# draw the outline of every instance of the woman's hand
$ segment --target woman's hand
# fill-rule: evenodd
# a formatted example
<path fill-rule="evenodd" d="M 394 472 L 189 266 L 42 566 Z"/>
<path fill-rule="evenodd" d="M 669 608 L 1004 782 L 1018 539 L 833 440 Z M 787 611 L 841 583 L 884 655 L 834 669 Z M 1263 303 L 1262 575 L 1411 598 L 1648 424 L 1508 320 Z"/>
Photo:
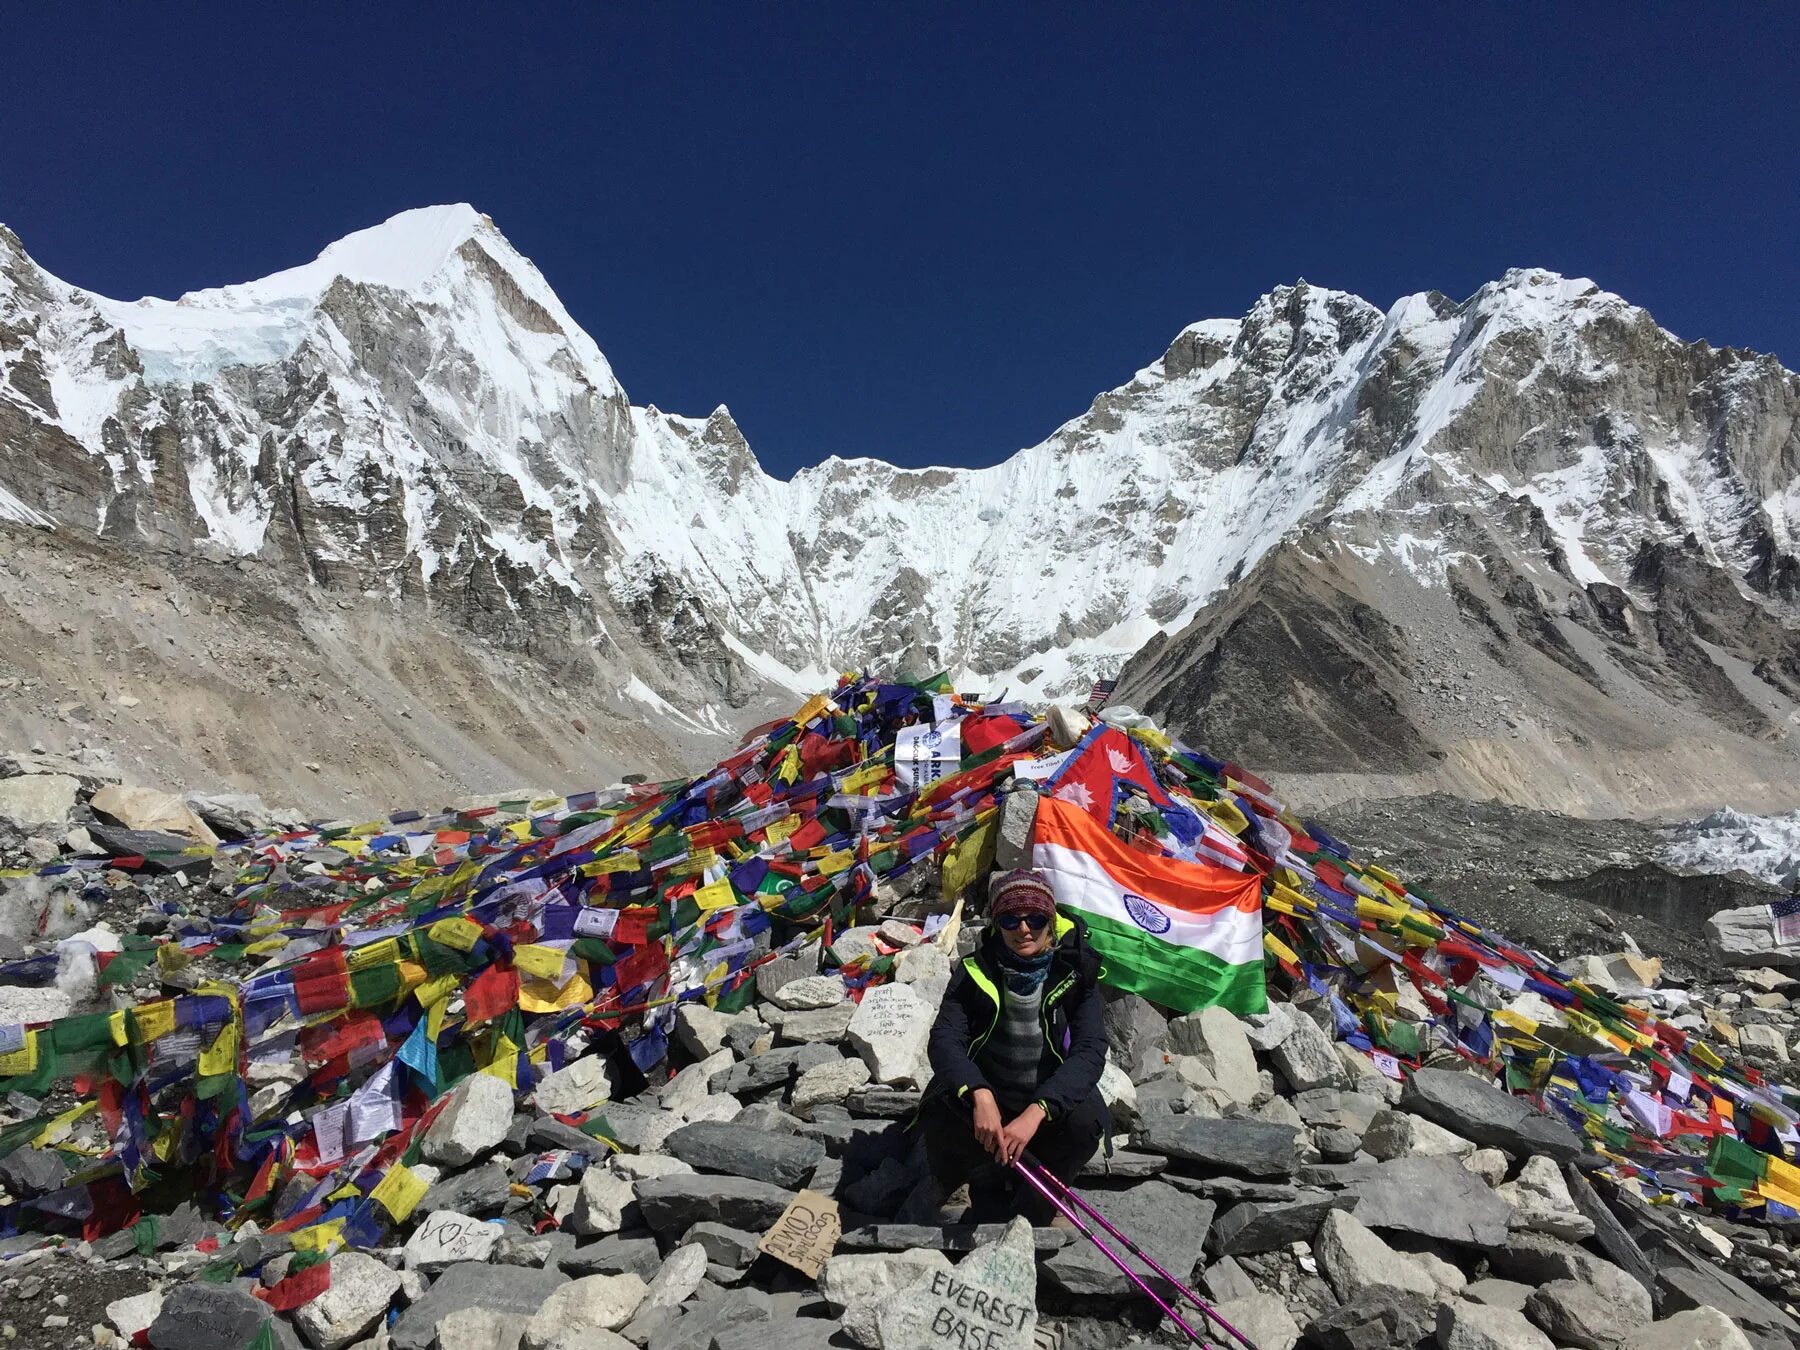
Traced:
<path fill-rule="evenodd" d="M 1002 1148 L 1002 1121 L 994 1095 L 989 1089 L 979 1088 L 972 1095 L 974 1118 L 973 1128 L 976 1141 L 999 1162 L 1005 1163 L 1007 1159 Z"/>
<path fill-rule="evenodd" d="M 1045 1118 L 1044 1110 L 1035 1103 L 1026 1108 L 1000 1132 L 1003 1151 L 998 1157 L 1003 1163 L 1010 1164 L 1018 1159 L 1029 1145 Z"/>

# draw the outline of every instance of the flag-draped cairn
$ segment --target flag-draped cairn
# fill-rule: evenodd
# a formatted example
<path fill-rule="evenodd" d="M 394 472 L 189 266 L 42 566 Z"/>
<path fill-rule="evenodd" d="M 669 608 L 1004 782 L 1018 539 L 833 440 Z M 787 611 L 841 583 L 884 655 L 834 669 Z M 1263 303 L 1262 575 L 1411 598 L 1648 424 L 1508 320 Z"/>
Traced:
<path fill-rule="evenodd" d="M 676 1006 L 688 1000 L 731 1011 L 752 999 L 757 964 L 870 916 L 889 885 L 925 866 L 945 909 L 964 897 L 978 907 L 1009 795 L 1030 793 L 1036 807 L 1030 846 L 1066 911 L 1084 916 L 1111 983 L 1181 1012 L 1214 1003 L 1247 1015 L 1263 1008 L 1267 980 L 1329 1014 L 1339 1041 L 1394 1078 L 1429 1055 L 1453 1055 L 1575 1125 L 1612 1174 L 1651 1200 L 1800 1218 L 1795 1100 L 1725 1048 L 1673 1027 L 1650 998 L 1615 999 L 1449 909 L 1286 808 L 1270 785 L 1235 763 L 1173 740 L 1127 709 L 1113 709 L 1072 747 L 1049 744 L 1047 724 L 1023 707 L 957 696 L 942 678 L 898 682 L 851 674 L 696 778 L 454 811 L 397 812 L 380 821 L 326 823 L 221 847 L 213 865 L 236 868 L 227 913 L 178 917 L 170 937 L 128 937 L 102 958 L 101 985 L 125 985 L 154 965 L 168 995 L 130 1008 L 0 1029 L 0 1093 L 23 1119 L 0 1130 L 0 1154 L 29 1145 L 61 1148 L 71 1169 L 63 1187 L 0 1209 L 0 1228 L 100 1235 L 126 1225 L 154 1230 L 156 1206 L 191 1197 L 228 1222 L 293 1234 L 301 1257 L 270 1299 L 311 1297 L 314 1257 L 344 1245 L 375 1245 L 419 1203 L 419 1142 L 456 1083 L 481 1073 L 526 1096 L 544 1076 L 593 1053 L 653 1077 L 664 1072 Z M 889 977 L 894 955 L 878 945 L 841 969 L 854 998 Z M 79 888 L 94 868 L 157 864 L 156 857 L 53 864 L 42 873 Z M 605 1105 L 560 1117 L 604 1140 Z M 23 961 L 0 972 L 14 983 L 45 974 Z M 1536 1017 L 1506 1006 L 1535 993 Z"/>

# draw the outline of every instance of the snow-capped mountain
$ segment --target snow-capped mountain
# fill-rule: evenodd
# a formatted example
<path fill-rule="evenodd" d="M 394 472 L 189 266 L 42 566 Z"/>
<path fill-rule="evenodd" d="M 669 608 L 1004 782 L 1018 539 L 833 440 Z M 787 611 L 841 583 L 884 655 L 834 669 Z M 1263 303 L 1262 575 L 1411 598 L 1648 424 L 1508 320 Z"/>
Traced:
<path fill-rule="evenodd" d="M 146 545 L 213 566 L 250 558 L 303 606 L 328 600 L 464 633 L 678 739 L 740 725 L 763 696 L 809 688 L 847 665 L 950 670 L 963 686 L 1037 699 L 1074 694 L 1136 655 L 1123 690 L 1191 734 L 1299 773 L 1380 772 L 1520 796 L 1552 766 L 1613 756 L 1628 777 L 1701 753 L 1705 777 L 1743 776 L 1754 797 L 1799 779 L 1789 735 L 1800 690 L 1800 381 L 1769 358 L 1682 342 L 1592 283 L 1517 270 L 1459 305 L 1433 293 L 1406 297 L 1388 309 L 1304 283 L 1271 291 L 1241 319 L 1195 323 L 1156 361 L 1041 443 L 988 468 L 905 470 L 869 458 L 831 459 L 784 482 L 766 475 L 724 407 L 701 420 L 631 405 L 596 345 L 486 216 L 456 205 L 413 211 L 335 243 L 311 263 L 241 286 L 125 304 L 48 276 L 0 229 L 0 518 L 128 549 Z M 1658 792 L 1598 777 L 1570 789 L 1574 805 L 1647 809 Z"/>

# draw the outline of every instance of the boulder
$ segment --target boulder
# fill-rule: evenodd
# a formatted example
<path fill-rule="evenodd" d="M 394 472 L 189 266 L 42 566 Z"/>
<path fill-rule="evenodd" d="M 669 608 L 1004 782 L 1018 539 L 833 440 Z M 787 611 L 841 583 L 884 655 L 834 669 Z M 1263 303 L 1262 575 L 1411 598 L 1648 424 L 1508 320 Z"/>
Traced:
<path fill-rule="evenodd" d="M 220 838 L 178 795 L 147 788 L 108 784 L 94 793 L 89 804 L 95 813 L 105 819 L 132 830 L 153 831 L 182 836 L 191 844 L 217 846 Z"/>
<path fill-rule="evenodd" d="M 1313 1243 L 1313 1251 L 1323 1274 L 1345 1304 L 1369 1292 L 1384 1294 L 1404 1304 L 1414 1304 L 1422 1308 L 1435 1299 L 1436 1285 L 1418 1263 L 1392 1248 L 1349 1213 L 1335 1209 L 1326 1216 Z"/>
<path fill-rule="evenodd" d="M 1217 1089 L 1229 1100 L 1248 1106 L 1261 1095 L 1261 1085 L 1254 1051 L 1237 1016 L 1224 1008 L 1211 1007 L 1175 1019 L 1168 1024 L 1167 1047 L 1172 1053 L 1195 1056 L 1206 1067 Z"/>
<path fill-rule="evenodd" d="M 1299 1094 L 1292 1102 L 1302 1121 L 1309 1126 L 1341 1129 L 1361 1139 L 1377 1116 L 1386 1110 L 1384 1099 L 1378 1096 L 1357 1091 L 1322 1088 Z"/>
<path fill-rule="evenodd" d="M 685 1244 L 697 1244 L 703 1249 L 710 1264 L 741 1269 L 751 1264 L 757 1257 L 760 1234 L 709 1221 L 696 1224 L 680 1239 Z"/>
<path fill-rule="evenodd" d="M 427 1350 L 432 1346 L 441 1320 L 462 1309 L 477 1308 L 524 1318 L 535 1314 L 555 1291 L 570 1282 L 559 1271 L 471 1263 L 451 1267 L 434 1281 L 422 1297 L 412 1303 L 388 1329 L 393 1350 Z"/>
<path fill-rule="evenodd" d="M 746 1178 L 723 1176 L 675 1175 L 636 1183 L 636 1197 L 646 1224 L 658 1234 L 673 1238 L 685 1233 L 695 1222 L 710 1220 L 756 1232 L 767 1231 L 794 1197 L 792 1192 L 767 1183 Z"/>
<path fill-rule="evenodd" d="M 1532 1286 L 1514 1281 L 1491 1277 L 1468 1283 L 1463 1292 L 1464 1297 L 1476 1302 L 1523 1311 L 1528 1301 L 1535 1291 Z"/>
<path fill-rule="evenodd" d="M 1286 1029 L 1269 1052 L 1274 1064 L 1296 1093 L 1322 1088 L 1342 1088 L 1350 1086 L 1348 1076 L 1339 1058 L 1332 1038 L 1307 1015 L 1289 1004 L 1272 1004 L 1270 1011 L 1286 1023 Z"/>
<path fill-rule="evenodd" d="M 212 858 L 204 846 L 185 836 L 166 832 L 137 830 L 96 822 L 87 827 L 89 838 L 99 851 L 110 857 L 146 857 L 143 872 L 154 874 L 188 873 L 203 874 L 211 870 Z"/>
<path fill-rule="evenodd" d="M 869 1067 L 861 1060 L 834 1058 L 831 1062 L 820 1064 L 803 1072 L 795 1082 L 791 1103 L 793 1113 L 803 1119 L 810 1119 L 813 1109 L 825 1105 L 840 1105 L 852 1092 L 868 1083 L 871 1078 Z"/>
<path fill-rule="evenodd" d="M 511 1179 L 505 1165 L 497 1160 L 431 1183 L 418 1207 L 425 1215 L 440 1210 L 450 1210 L 476 1216 L 498 1212 L 511 1197 Z"/>
<path fill-rule="evenodd" d="M 0 1179 L 13 1200 L 30 1199 L 60 1189 L 68 1179 L 69 1169 L 62 1155 L 53 1148 L 23 1147 L 0 1159 Z"/>
<path fill-rule="evenodd" d="M 1153 1260 L 1180 1278 L 1191 1272 L 1200 1260 L 1215 1211 L 1214 1203 L 1187 1193 L 1156 1179 L 1119 1191 L 1078 1190 L 1078 1194 L 1112 1224 L 1138 1241 Z M 1043 1264 L 1043 1273 L 1052 1285 L 1071 1294 L 1119 1298 L 1128 1296 L 1134 1288 L 1124 1274 L 1086 1240 L 1062 1249 Z M 1150 1267 L 1127 1253 L 1121 1253 L 1140 1276 L 1153 1277 Z"/>
<path fill-rule="evenodd" d="M 1104 1013 L 1110 1056 L 1136 1083 L 1163 1067 L 1162 1048 L 1165 1044 L 1168 1030 L 1168 1018 L 1148 1001 L 1135 994 L 1125 994 L 1111 999 L 1106 1005 Z"/>
<path fill-rule="evenodd" d="M 884 1303 L 877 1314 L 878 1333 L 884 1350 L 941 1350 L 948 1344 L 992 1350 L 1033 1350 L 1037 1319 L 1035 1246 L 1030 1223 L 1015 1218 L 997 1242 L 977 1248 L 951 1271 L 928 1269 Z"/>
<path fill-rule="evenodd" d="M 698 1123 L 684 1126 L 670 1134 L 663 1145 L 676 1158 L 703 1172 L 716 1172 L 763 1181 L 792 1190 L 803 1188 L 825 1155 L 824 1146 L 815 1140 L 789 1135 L 740 1128 L 735 1124 Z"/>
<path fill-rule="evenodd" d="M 788 1043 L 827 1043 L 834 1044 L 843 1039 L 858 1011 L 857 1005 L 847 1001 L 828 1008 L 783 1014 L 777 1028 L 780 1039 Z"/>
<path fill-rule="evenodd" d="M 1556 1350 L 1555 1346 L 1520 1313 L 1506 1308 L 1456 1298 L 1440 1306 L 1437 1313 L 1436 1334 L 1440 1350 Z"/>
<path fill-rule="evenodd" d="M 1215 1308 L 1221 1318 L 1242 1333 L 1257 1350 L 1293 1350 L 1302 1332 L 1290 1311 L 1286 1300 L 1274 1294 L 1257 1292 L 1216 1303 Z M 1221 1341 L 1222 1344 L 1235 1345 L 1233 1341 Z"/>
<path fill-rule="evenodd" d="M 1635 1332 L 1623 1343 L 1627 1350 L 1756 1350 L 1749 1338 L 1728 1316 L 1709 1306 L 1684 1311 Z"/>
<path fill-rule="evenodd" d="M 451 1167 L 464 1167 L 498 1147 L 505 1138 L 513 1120 L 514 1095 L 512 1089 L 492 1075 L 477 1073 L 467 1078 L 451 1093 L 448 1104 L 426 1132 L 421 1143 L 421 1153 L 426 1161 Z"/>
<path fill-rule="evenodd" d="M 1514 1207 L 1510 1221 L 1511 1227 L 1546 1233 L 1573 1242 L 1582 1242 L 1594 1236 L 1595 1224 L 1577 1208 L 1560 1169 L 1548 1157 L 1534 1156 L 1526 1159 L 1517 1178 L 1496 1187 L 1493 1193 Z"/>
<path fill-rule="evenodd" d="M 866 991 L 848 1026 L 847 1042 L 861 1055 L 873 1081 L 890 1084 L 914 1084 L 924 1064 L 925 1052 L 935 1015 L 934 1010 L 907 985 L 890 983 Z"/>
<path fill-rule="evenodd" d="M 1496 1147 L 1520 1157 L 1540 1152 L 1558 1160 L 1570 1160 L 1584 1152 L 1581 1141 L 1564 1123 L 1535 1111 L 1530 1105 L 1473 1074 L 1452 1070 L 1422 1068 L 1410 1075 L 1403 1092 L 1401 1107 L 1478 1144 Z"/>
<path fill-rule="evenodd" d="M 882 1344 L 877 1323 L 879 1312 L 889 1299 L 933 1272 L 950 1272 L 955 1268 L 940 1250 L 913 1249 L 897 1253 L 850 1253 L 832 1256 L 822 1269 L 818 1286 L 851 1340 L 869 1350 L 879 1350 Z"/>
<path fill-rule="evenodd" d="M 995 867 L 1009 871 L 1032 867 L 1032 834 L 1039 796 L 1032 788 L 1020 784 L 1002 795 L 999 825 L 995 840 Z"/>
<path fill-rule="evenodd" d="M 689 1243 L 678 1247 L 664 1262 L 648 1286 L 643 1305 L 652 1308 L 674 1308 L 685 1302 L 695 1293 L 705 1276 L 709 1260 L 706 1249 L 698 1243 Z"/>
<path fill-rule="evenodd" d="M 734 1015 L 721 1013 L 698 1002 L 686 1002 L 679 1005 L 676 1012 L 674 1034 L 677 1045 L 694 1060 L 701 1060 L 724 1049 L 726 1033 L 735 1020 Z"/>
<path fill-rule="evenodd" d="M 1340 1202 L 1328 1194 L 1287 1202 L 1247 1201 L 1234 1206 L 1212 1225 L 1208 1250 L 1221 1255 L 1245 1255 L 1276 1251 L 1295 1242 L 1311 1242 L 1326 1215 Z"/>
<path fill-rule="evenodd" d="M 1200 1119 L 1166 1113 L 1146 1114 L 1132 1140 L 1135 1148 L 1202 1165 L 1208 1168 L 1261 1177 L 1292 1175 L 1299 1162 L 1300 1131 L 1291 1126 L 1241 1119 Z"/>
<path fill-rule="evenodd" d="M 239 1286 L 194 1282 L 176 1286 L 167 1292 L 161 1307 L 148 1329 L 147 1338 L 154 1350 L 241 1350 L 255 1341 L 273 1315 L 268 1306 Z M 277 1344 L 284 1328 L 276 1322 Z"/>
<path fill-rule="evenodd" d="M 106 1306 L 106 1318 L 118 1332 L 129 1341 L 138 1331 L 145 1330 L 153 1324 L 160 1313 L 165 1297 L 161 1290 L 151 1289 L 142 1293 L 111 1301 Z"/>
<path fill-rule="evenodd" d="M 1523 1305 L 1523 1313 L 1558 1344 L 1585 1350 L 1617 1350 L 1640 1328 L 1648 1324 L 1654 1314 L 1649 1294 L 1633 1282 L 1620 1282 L 1603 1289 L 1579 1280 L 1552 1281 L 1531 1293 Z"/>
<path fill-rule="evenodd" d="M 446 1315 L 437 1325 L 435 1339 L 436 1350 L 518 1350 L 527 1318 L 518 1314 L 506 1313 L 484 1308 L 464 1308 Z"/>
<path fill-rule="evenodd" d="M 0 778 L 0 821 L 9 823 L 21 836 L 46 831 L 59 831 L 66 826 L 68 816 L 76 804 L 80 783 L 75 777 L 59 774 L 31 774 L 17 777 Z"/>
<path fill-rule="evenodd" d="M 594 1332 L 612 1332 L 629 1322 L 647 1296 L 648 1286 L 635 1274 L 588 1276 L 566 1282 L 554 1290 L 525 1324 L 524 1337 L 525 1350 L 576 1350 Z"/>
<path fill-rule="evenodd" d="M 645 1236 L 624 1236 L 612 1234 L 597 1241 L 581 1245 L 560 1259 L 558 1265 L 563 1272 L 571 1276 L 634 1273 L 648 1280 L 660 1269 L 662 1260 L 655 1238 Z"/>
<path fill-rule="evenodd" d="M 1449 1156 L 1467 1159 L 1477 1151 L 1473 1142 L 1423 1117 L 1399 1110 L 1383 1108 L 1373 1116 L 1362 1138 L 1362 1147 L 1374 1158 L 1383 1162 L 1406 1156 Z"/>
<path fill-rule="evenodd" d="M 1465 1246 L 1496 1248 L 1508 1244 L 1510 1206 L 1451 1157 L 1407 1157 L 1380 1164 L 1370 1178 L 1349 1188 L 1348 1193 L 1357 1199 L 1356 1216 L 1368 1228 L 1402 1232 Z"/>
<path fill-rule="evenodd" d="M 533 1091 L 533 1100 L 540 1111 L 557 1115 L 575 1115 L 607 1101 L 612 1093 L 613 1087 L 605 1056 L 591 1053 L 540 1079 Z"/>
<path fill-rule="evenodd" d="M 1728 966 L 1786 969 L 1800 967 L 1800 945 L 1784 944 L 1778 940 L 1769 905 L 1760 904 L 1746 907 L 1716 911 L 1705 922 L 1705 933 L 1708 947 L 1719 960 Z"/>
<path fill-rule="evenodd" d="M 596 1165 L 588 1168 L 582 1175 L 576 1200 L 566 1223 L 570 1231 L 583 1237 L 617 1233 L 623 1225 L 630 1208 L 636 1201 L 639 1182 L 622 1174 L 610 1165 Z"/>
<path fill-rule="evenodd" d="M 777 989 L 768 998 L 778 1008 L 789 1011 L 802 1011 L 828 1008 L 844 1002 L 849 998 L 842 976 L 834 975 L 812 975 L 793 980 Z"/>
<path fill-rule="evenodd" d="M 486 1262 L 503 1234 L 501 1226 L 449 1210 L 439 1210 L 428 1215 L 404 1245 L 403 1258 L 406 1268 L 433 1272 L 460 1262 Z"/>
<path fill-rule="evenodd" d="M 386 1312 L 401 1283 L 400 1274 L 374 1258 L 358 1251 L 344 1251 L 330 1258 L 330 1288 L 294 1311 L 294 1322 L 308 1343 L 317 1350 L 340 1350 L 365 1336 Z"/>

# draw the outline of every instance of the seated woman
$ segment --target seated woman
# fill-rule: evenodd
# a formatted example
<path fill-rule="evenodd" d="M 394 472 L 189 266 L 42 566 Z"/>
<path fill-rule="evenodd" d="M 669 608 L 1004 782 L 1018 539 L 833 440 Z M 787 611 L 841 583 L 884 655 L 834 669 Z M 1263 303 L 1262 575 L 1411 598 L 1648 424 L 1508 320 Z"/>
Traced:
<path fill-rule="evenodd" d="M 1097 955 L 1088 947 L 1082 920 L 1057 916 L 1052 890 L 1038 871 L 1022 870 L 997 875 L 990 888 L 990 927 L 978 949 L 955 969 L 928 1042 L 933 1078 L 920 1112 L 936 1208 L 987 1160 L 1007 1166 L 1027 1150 L 1056 1176 L 1070 1182 L 1093 1155 L 1111 1123 L 1098 1087 L 1107 1049 Z M 1015 1191 L 1021 1211 L 1035 1223 L 1068 1224 L 1033 1187 L 1021 1181 Z"/>

